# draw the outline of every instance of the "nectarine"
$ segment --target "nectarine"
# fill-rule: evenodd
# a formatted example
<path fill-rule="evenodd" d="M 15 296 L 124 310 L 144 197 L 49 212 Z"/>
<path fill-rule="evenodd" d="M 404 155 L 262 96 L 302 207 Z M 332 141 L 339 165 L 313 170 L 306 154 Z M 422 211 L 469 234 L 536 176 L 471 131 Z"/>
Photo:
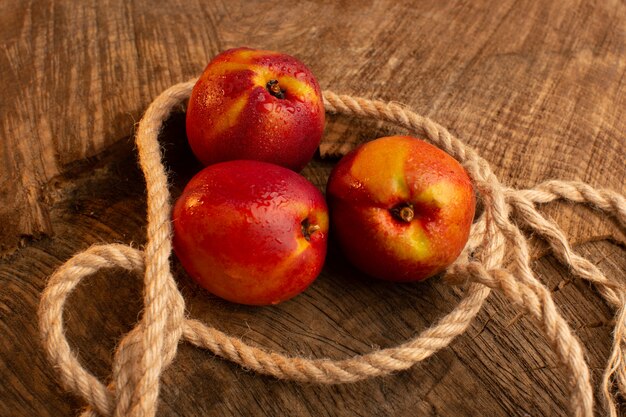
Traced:
<path fill-rule="evenodd" d="M 272 51 L 238 48 L 226 51 L 216 56 L 207 66 L 193 88 L 189 101 L 186 119 L 187 137 L 192 150 L 198 159 L 205 165 L 227 160 L 250 159 L 273 163 L 299 171 L 309 162 L 318 147 L 323 133 L 325 116 L 320 86 L 311 72 L 302 62 L 291 56 Z"/>
<path fill-rule="evenodd" d="M 300 293 L 319 275 L 325 259 L 328 233 L 328 213 L 323 194 L 304 177 L 286 168 L 263 162 L 238 160 L 209 165 L 192 178 L 175 204 L 173 211 L 174 250 L 183 267 L 200 285 L 212 293 L 227 300 L 243 304 L 258 305 L 276 304 Z"/>
<path fill-rule="evenodd" d="M 331 229 L 348 259 L 357 267 L 367 274 L 377 278 L 395 281 L 417 281 L 425 279 L 443 270 L 457 258 L 467 242 L 475 210 L 475 197 L 471 181 L 463 167 L 453 158 L 435 146 L 414 138 L 405 136 L 392 136 L 378 139 L 364 144 L 341 159 L 332 172 L 327 187 L 327 195 L 331 219 Z"/>

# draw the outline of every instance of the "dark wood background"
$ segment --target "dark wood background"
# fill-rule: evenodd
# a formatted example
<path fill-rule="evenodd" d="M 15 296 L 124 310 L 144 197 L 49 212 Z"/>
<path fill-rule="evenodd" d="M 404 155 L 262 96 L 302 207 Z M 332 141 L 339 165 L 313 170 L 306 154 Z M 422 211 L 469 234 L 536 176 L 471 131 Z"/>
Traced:
<path fill-rule="evenodd" d="M 63 390 L 42 352 L 34 313 L 48 276 L 72 255 L 95 243 L 122 242 L 140 246 L 145 240 L 145 192 L 132 139 L 135 126 L 150 101 L 169 85 L 198 76 L 210 58 L 221 50 L 242 45 L 282 51 L 299 57 L 313 69 L 323 89 L 404 103 L 441 123 L 481 152 L 505 184 L 525 188 L 551 178 L 580 180 L 626 193 L 626 4 L 622 1 L 361 1 L 115 1 L 2 0 L 0 7 L 0 416 L 72 416 L 84 404 Z M 283 382 L 249 372 L 184 344 L 172 366 L 164 373 L 159 408 L 160 416 L 480 416 L 566 416 L 568 401 L 563 372 L 535 324 L 494 294 L 466 333 L 436 355 L 408 371 L 355 384 L 323 386 Z M 279 306 L 264 308 L 241 307 L 217 300 L 193 284 L 174 258 L 172 268 L 186 299 L 188 313 L 253 344 L 305 356 L 341 358 L 403 343 L 453 307 L 461 293 L 434 279 L 424 284 L 392 285 L 361 278 L 332 247 L 322 276 L 305 293 Z M 72 296 L 65 316 L 70 341 L 87 367 L 106 381 L 116 340 L 133 326 L 141 312 L 140 278 L 116 271 L 91 277 Z M 551 255 L 538 256 L 533 265 L 585 346 L 594 382 L 597 386 L 609 351 L 612 317 L 609 309 L 589 285 L 573 278 Z M 577 251 L 593 260 L 609 277 L 621 279 L 626 271 L 626 236 L 615 224 L 592 209 L 554 202 L 543 210 L 562 225 Z M 394 132 L 389 126 L 332 116 L 328 122 L 322 153 L 303 173 L 322 188 L 337 155 L 359 141 Z M 175 196 L 198 167 L 185 144 L 183 108 L 169 120 L 162 138 Z"/>

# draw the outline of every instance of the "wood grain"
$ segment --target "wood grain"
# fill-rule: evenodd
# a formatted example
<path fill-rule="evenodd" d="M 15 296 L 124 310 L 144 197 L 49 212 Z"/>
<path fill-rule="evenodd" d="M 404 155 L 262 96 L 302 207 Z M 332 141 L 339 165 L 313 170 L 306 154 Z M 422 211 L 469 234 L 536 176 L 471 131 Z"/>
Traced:
<path fill-rule="evenodd" d="M 34 312 L 47 277 L 73 254 L 95 243 L 123 242 L 141 245 L 145 238 L 145 194 L 132 143 L 133 128 L 148 104 L 166 86 L 197 76 L 212 56 L 222 49 L 243 45 L 283 51 L 297 56 L 312 68 L 323 88 L 344 93 L 401 102 L 430 117 L 479 150 L 505 184 L 525 188 L 551 178 L 574 179 L 626 193 L 626 6 L 623 2 L 445 1 L 286 2 L 282 1 L 168 1 L 155 5 L 146 1 L 4 1 L 0 5 L 0 251 L 4 256 L 0 263 L 0 416 L 72 416 L 83 403 L 63 392 L 39 345 Z M 567 402 L 563 373 L 534 324 L 495 294 L 467 333 L 438 354 L 413 369 L 388 377 L 341 386 L 300 385 L 255 375 L 184 344 L 173 365 L 164 373 L 159 415 L 446 416 L 566 416 Z M 260 309 L 232 305 L 211 297 L 192 283 L 174 259 L 174 272 L 186 299 L 189 314 L 254 344 L 295 354 L 341 358 L 403 342 L 450 310 L 461 294 L 436 280 L 420 285 L 391 285 L 360 278 L 333 247 L 323 274 L 305 294 L 279 306 Z M 135 322 L 141 311 L 139 278 L 118 272 L 93 276 L 72 295 L 66 319 L 71 343 L 79 349 L 81 360 L 104 381 L 108 377 L 114 344 Z M 599 379 L 610 341 L 610 311 L 590 286 L 573 279 L 550 255 L 536 260 L 536 271 L 551 288 L 568 283 L 555 293 L 556 301 L 586 347 L 595 384 Z M 592 209 L 556 202 L 543 209 L 561 225 L 579 250 L 615 280 L 625 276 L 625 232 Z M 330 116 L 321 150 L 326 159 L 316 159 L 303 173 L 321 188 L 338 155 L 361 141 L 399 131 L 390 125 Z M 186 148 L 182 112 L 171 117 L 162 136 L 174 196 L 199 167 Z"/>

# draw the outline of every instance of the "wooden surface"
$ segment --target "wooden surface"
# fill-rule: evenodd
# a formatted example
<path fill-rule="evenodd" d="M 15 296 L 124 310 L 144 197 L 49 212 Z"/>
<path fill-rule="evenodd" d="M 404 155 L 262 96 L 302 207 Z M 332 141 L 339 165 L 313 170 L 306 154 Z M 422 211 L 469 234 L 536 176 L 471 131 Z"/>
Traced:
<path fill-rule="evenodd" d="M 618 1 L 541 1 L 409 2 L 387 0 L 355 2 L 170 1 L 155 5 L 147 1 L 39 1 L 3 0 L 0 4 L 0 251 L 0 416 L 72 416 L 83 404 L 63 391 L 39 344 L 35 314 L 38 298 L 50 274 L 75 253 L 95 243 L 124 242 L 140 246 L 145 240 L 145 193 L 132 142 L 133 127 L 152 98 L 169 85 L 198 76 L 210 58 L 220 50 L 241 45 L 278 50 L 295 55 L 311 66 L 323 89 L 404 103 L 437 121 L 479 150 L 505 184 L 525 188 L 551 178 L 580 180 L 626 193 L 626 4 Z M 568 399 L 562 372 L 537 327 L 499 296 L 493 294 L 467 333 L 424 363 L 397 375 L 341 386 L 302 385 L 259 376 L 184 344 L 163 378 L 159 415 L 258 416 L 566 416 Z M 415 285 L 392 285 L 361 278 L 331 246 L 328 262 L 320 278 L 303 294 L 277 307 L 251 308 L 221 302 L 193 284 L 174 258 L 174 273 L 186 299 L 188 314 L 263 347 L 307 356 L 341 358 L 404 342 L 451 309 L 461 294 L 437 280 Z M 65 316 L 69 339 L 88 368 L 106 381 L 115 343 L 134 324 L 141 312 L 139 277 L 117 272 L 93 276 L 76 291 Z M 540 278 L 552 288 L 558 305 L 584 344 L 596 385 L 609 351 L 611 312 L 589 285 L 574 279 L 552 256 L 543 256 L 534 262 Z M 626 266 L 624 231 L 592 209 L 554 202 L 543 210 L 562 225 L 579 253 L 589 257 L 610 277 L 623 279 Z M 330 117 L 322 150 L 330 158 L 317 159 L 303 172 L 322 188 L 337 155 L 358 141 L 398 131 L 381 124 Z M 198 167 L 185 144 L 183 108 L 170 119 L 162 138 L 175 196 Z"/>

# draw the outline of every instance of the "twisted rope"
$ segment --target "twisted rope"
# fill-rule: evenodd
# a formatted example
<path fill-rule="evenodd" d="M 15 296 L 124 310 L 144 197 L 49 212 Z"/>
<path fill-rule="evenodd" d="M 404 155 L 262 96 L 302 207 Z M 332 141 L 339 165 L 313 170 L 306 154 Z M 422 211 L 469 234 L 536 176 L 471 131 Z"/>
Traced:
<path fill-rule="evenodd" d="M 494 288 L 533 317 L 541 325 L 559 360 L 567 368 L 573 416 L 593 417 L 593 390 L 582 346 L 556 307 L 548 290 L 536 277 L 530 266 L 528 242 L 512 219 L 545 239 L 558 259 L 577 276 L 593 283 L 609 305 L 616 310 L 616 324 L 611 355 L 602 379 L 602 390 L 605 406 L 612 417 L 618 416 L 613 392 L 626 397 L 626 292 L 623 285 L 611 281 L 592 263 L 573 252 L 564 234 L 557 225 L 540 214 L 534 205 L 560 199 L 592 205 L 615 217 L 622 227 L 626 227 L 626 199 L 611 190 L 597 190 L 581 182 L 549 181 L 529 190 L 516 190 L 503 186 L 484 159 L 438 124 L 399 105 L 325 92 L 324 101 L 327 112 L 374 118 L 394 123 L 428 139 L 461 162 L 484 200 L 485 212 L 473 226 L 467 246 L 457 261 L 448 270 L 444 277 L 449 284 L 466 286 L 465 295 L 453 310 L 415 338 L 397 346 L 341 360 L 311 359 L 290 356 L 249 345 L 201 322 L 184 317 L 184 301 L 170 272 L 169 257 L 171 253 L 170 198 L 158 137 L 163 122 L 174 108 L 188 97 L 195 80 L 173 86 L 160 95 L 149 107 L 140 123 L 136 138 L 140 163 L 146 179 L 148 212 L 147 244 L 143 251 L 117 244 L 94 246 L 70 259 L 53 274 L 42 296 L 39 311 L 40 334 L 50 362 L 58 369 L 63 386 L 81 397 L 89 405 L 81 416 L 152 417 L 156 412 L 161 372 L 172 362 L 181 339 L 254 371 L 283 379 L 330 384 L 353 382 L 406 369 L 435 353 L 465 331 Z M 66 339 L 63 324 L 63 309 L 68 296 L 82 279 L 101 269 L 115 267 L 144 274 L 144 312 L 140 321 L 119 343 L 114 357 L 111 381 L 107 387 L 82 366 Z"/>

